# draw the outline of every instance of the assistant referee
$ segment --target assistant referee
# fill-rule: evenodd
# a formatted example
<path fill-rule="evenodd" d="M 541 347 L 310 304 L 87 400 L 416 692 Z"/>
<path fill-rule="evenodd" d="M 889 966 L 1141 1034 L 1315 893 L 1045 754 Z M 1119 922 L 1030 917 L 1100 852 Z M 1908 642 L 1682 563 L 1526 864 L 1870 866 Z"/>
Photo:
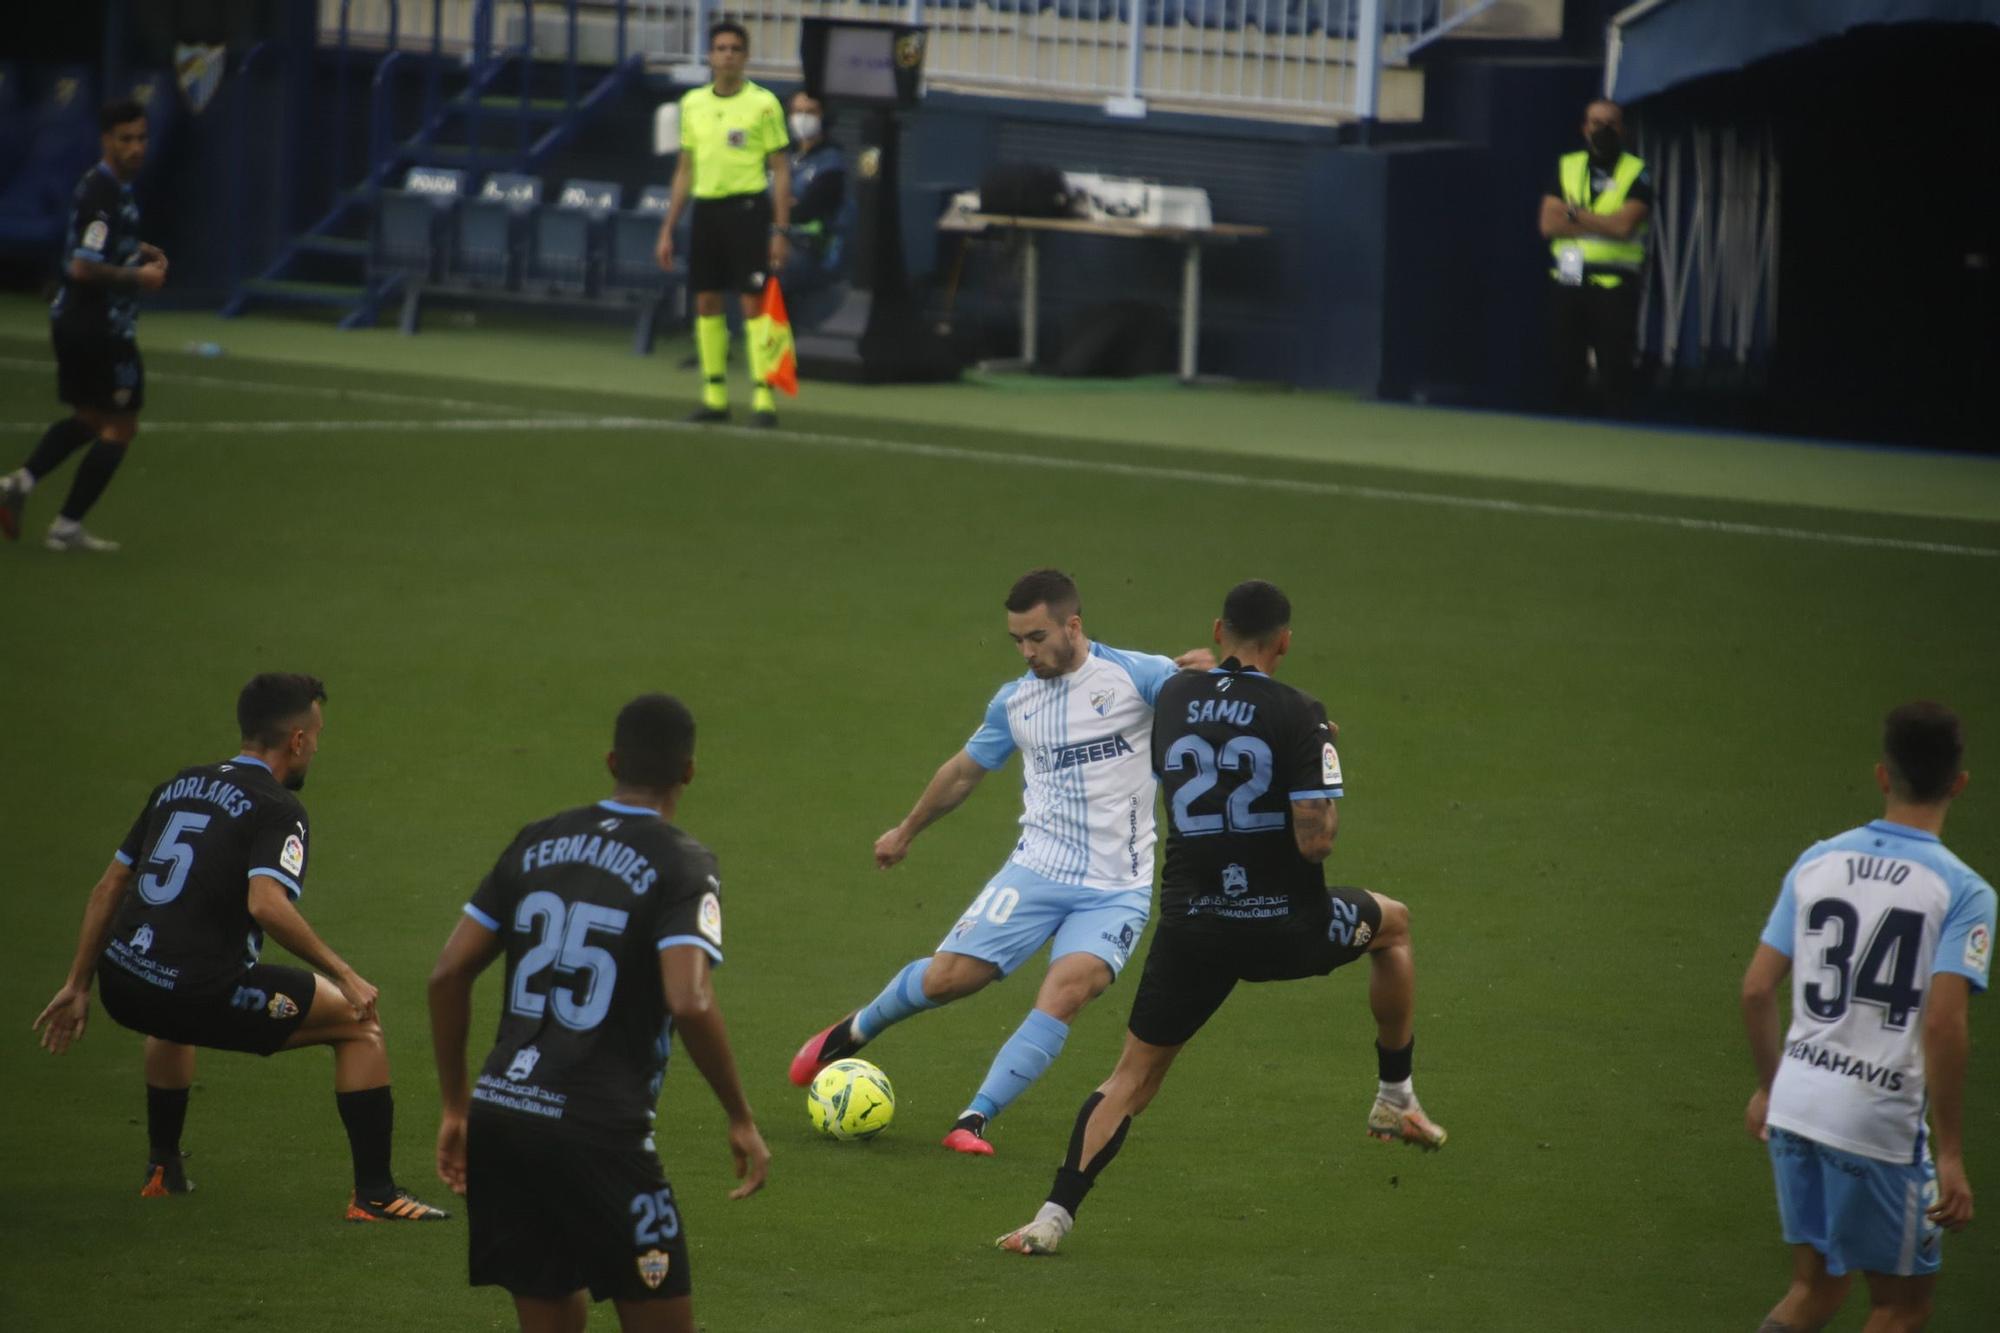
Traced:
<path fill-rule="evenodd" d="M 785 111 L 773 93 L 746 78 L 749 39 L 742 25 L 726 20 L 710 28 L 708 62 L 714 77 L 711 86 L 688 91 L 680 103 L 680 152 L 668 208 L 655 250 L 662 268 L 672 268 L 674 230 L 690 198 L 694 198 L 689 283 L 695 297 L 697 349 L 703 378 L 702 407 L 689 419 L 706 423 L 730 419 L 725 373 L 728 343 L 723 292 L 733 288 L 740 298 L 754 386 L 752 423 L 766 428 L 778 424 L 768 379 L 766 327 L 763 321 L 763 294 L 767 276 L 782 268 L 789 252 L 783 229 L 788 225 L 791 191 Z"/>

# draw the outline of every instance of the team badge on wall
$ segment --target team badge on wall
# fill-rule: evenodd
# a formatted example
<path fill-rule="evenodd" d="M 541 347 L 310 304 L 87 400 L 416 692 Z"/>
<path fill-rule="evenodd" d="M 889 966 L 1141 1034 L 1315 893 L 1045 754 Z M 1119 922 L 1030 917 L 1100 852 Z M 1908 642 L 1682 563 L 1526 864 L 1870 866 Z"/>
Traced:
<path fill-rule="evenodd" d="M 895 58 L 898 65 L 906 69 L 915 68 L 922 59 L 924 47 L 924 36 L 919 33 L 910 33 L 899 37 L 895 44 Z"/>
<path fill-rule="evenodd" d="M 177 79 L 184 98 L 192 112 L 198 114 L 205 109 L 219 88 L 226 68 L 225 49 L 222 45 L 176 44 L 175 63 Z"/>
<path fill-rule="evenodd" d="M 657 1290 L 668 1276 L 671 1261 L 669 1255 L 655 1248 L 636 1257 L 636 1265 L 638 1274 L 649 1290 Z"/>

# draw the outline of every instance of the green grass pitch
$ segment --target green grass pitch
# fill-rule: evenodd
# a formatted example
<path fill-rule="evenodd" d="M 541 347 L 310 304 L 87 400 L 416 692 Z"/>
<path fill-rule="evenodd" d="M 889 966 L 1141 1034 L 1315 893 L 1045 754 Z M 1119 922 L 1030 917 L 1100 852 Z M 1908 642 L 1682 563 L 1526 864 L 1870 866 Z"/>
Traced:
<path fill-rule="evenodd" d="M 233 690 L 256 669 L 308 669 L 329 682 L 328 731 L 308 790 L 317 854 L 303 910 L 381 992 L 398 1096 L 398 1175 L 430 1198 L 436 1108 L 422 981 L 470 888 L 520 823 L 603 793 L 610 716 L 635 691 L 671 688 L 700 718 L 699 773 L 681 820 L 722 857 L 729 961 L 716 985 L 774 1160 L 767 1191 L 733 1204 L 720 1113 L 678 1056 L 661 1104 L 661 1146 L 692 1236 L 697 1318 L 708 1329 L 1043 1329 L 1696 1330 L 1753 1328 L 1786 1279 L 1765 1157 L 1740 1129 L 1750 1079 L 1734 991 L 1785 867 L 1806 842 L 1878 813 L 1869 772 L 1880 714 L 1908 696 L 1950 700 L 1969 720 L 1974 778 L 1946 839 L 1991 878 L 2000 852 L 2000 464 L 1603 430 L 1256 393 L 835 390 L 813 385 L 776 435 L 669 428 L 693 379 L 619 357 L 616 334 L 333 335 L 278 323 L 229 325 L 222 361 L 178 356 L 167 319 L 149 326 L 149 428 L 92 523 L 127 545 L 109 559 L 0 548 L 0 1014 L 0 1327 L 15 1330 L 511 1327 L 506 1297 L 465 1287 L 463 1223 L 407 1230 L 342 1226 L 347 1164 L 325 1055 L 202 1056 L 187 1130 L 196 1194 L 165 1204 L 137 1200 L 144 1150 L 138 1040 L 96 1011 L 82 1048 L 58 1062 L 35 1047 L 27 1024 L 61 979 L 85 895 L 151 784 L 182 764 L 230 753 Z M 1331 871 L 1412 904 L 1419 971 L 1418 1088 L 1452 1144 L 1433 1158 L 1363 1137 L 1374 1077 L 1363 975 L 1241 990 L 1188 1050 L 1056 1259 L 1029 1263 L 990 1248 L 1038 1206 L 1078 1103 L 1114 1060 L 1136 971 L 1082 1017 L 1052 1072 L 995 1125 L 996 1159 L 961 1160 L 935 1145 L 1032 999 L 1029 975 L 896 1029 L 870 1048 L 901 1096 L 893 1130 L 863 1146 L 819 1142 L 782 1070 L 798 1042 L 930 949 L 1006 852 L 1018 806 L 1012 775 L 997 776 L 886 874 L 868 853 L 1016 667 L 998 603 L 1013 576 L 1046 562 L 1077 574 L 1094 638 L 1169 652 L 1199 643 L 1232 581 L 1271 577 L 1294 597 L 1297 645 L 1282 674 L 1328 702 L 1351 786 Z M 1947 1245 L 1934 1329 L 1990 1329 L 2000 1294 L 2000 1027 L 1979 1002 L 1966 1139 L 1983 1218 Z M 0 340 L 0 466 L 11 467 L 55 410 L 45 341 L 18 310 Z M 495 1016 L 497 971 L 479 989 L 476 1050 Z M 52 516 L 68 474 L 33 501 L 30 537 Z"/>

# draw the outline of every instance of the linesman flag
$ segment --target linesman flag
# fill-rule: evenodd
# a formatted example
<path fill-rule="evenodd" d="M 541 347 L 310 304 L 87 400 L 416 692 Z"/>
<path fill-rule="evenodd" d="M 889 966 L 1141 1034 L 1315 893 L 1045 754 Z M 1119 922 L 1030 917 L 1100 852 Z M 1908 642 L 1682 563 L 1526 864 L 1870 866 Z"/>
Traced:
<path fill-rule="evenodd" d="M 765 296 L 762 364 L 766 367 L 765 383 L 791 397 L 798 395 L 797 364 L 792 330 L 778 277 L 774 274 L 768 279 Z"/>

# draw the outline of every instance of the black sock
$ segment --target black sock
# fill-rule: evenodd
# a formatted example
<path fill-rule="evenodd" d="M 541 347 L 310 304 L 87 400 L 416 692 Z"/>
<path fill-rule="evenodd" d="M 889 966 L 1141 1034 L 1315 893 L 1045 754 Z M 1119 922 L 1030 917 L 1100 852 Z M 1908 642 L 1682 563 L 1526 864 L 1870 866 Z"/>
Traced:
<path fill-rule="evenodd" d="M 95 432 L 76 417 L 68 417 L 53 424 L 49 427 L 23 466 L 38 481 L 57 468 L 77 450 L 95 438 Z"/>
<path fill-rule="evenodd" d="M 161 1088 L 149 1084 L 146 1089 L 149 1150 L 149 1160 L 159 1165 L 178 1161 L 190 1090 Z"/>
<path fill-rule="evenodd" d="M 1087 1165 L 1081 1162 L 1086 1127 L 1104 1094 L 1095 1091 L 1084 1103 L 1077 1117 L 1065 1161 L 1057 1173 L 1047 1201 L 1065 1209 L 1074 1217 L 1099 1174 L 1118 1153 L 1132 1123 L 1131 1116 L 1125 1117 L 1106 1144 Z"/>
<path fill-rule="evenodd" d="M 1412 1077 L 1414 1042 L 1413 1036 L 1411 1041 L 1399 1050 L 1388 1050 L 1377 1041 L 1376 1048 L 1378 1059 L 1378 1078 L 1385 1083 L 1401 1083 Z"/>
<path fill-rule="evenodd" d="M 381 1202 L 393 1194 L 395 1187 L 390 1168 L 391 1144 L 393 1124 L 393 1101 L 390 1086 L 384 1085 L 378 1088 L 336 1094 L 337 1107 L 349 1138 L 354 1170 L 355 1193 L 363 1200 Z"/>
<path fill-rule="evenodd" d="M 79 522 L 102 495 L 124 458 L 128 447 L 124 444 L 99 439 L 91 446 L 73 480 L 69 494 L 60 512 L 62 518 Z"/>

